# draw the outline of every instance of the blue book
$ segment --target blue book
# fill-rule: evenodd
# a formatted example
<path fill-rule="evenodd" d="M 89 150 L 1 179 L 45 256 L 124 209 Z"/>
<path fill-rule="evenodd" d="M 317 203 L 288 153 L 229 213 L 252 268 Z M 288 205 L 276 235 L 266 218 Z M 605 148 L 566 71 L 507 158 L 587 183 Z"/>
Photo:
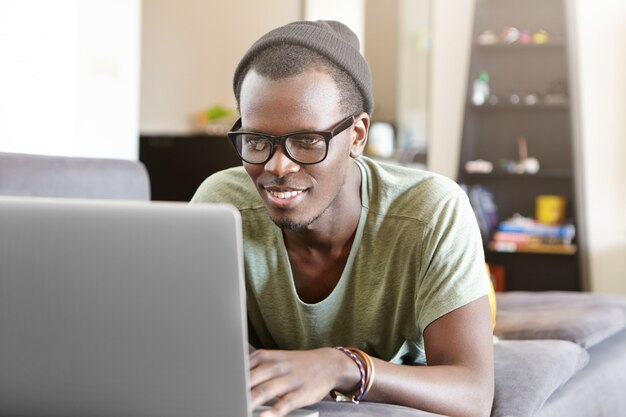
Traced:
<path fill-rule="evenodd" d="M 506 220 L 500 223 L 497 230 L 504 232 L 529 233 L 528 234 L 544 237 L 554 237 L 572 240 L 575 235 L 575 226 L 572 224 L 550 225 L 539 223 L 531 219 L 520 217 Z"/>
<path fill-rule="evenodd" d="M 494 200 L 493 195 L 489 188 L 482 185 L 472 185 L 474 186 L 460 185 L 468 195 L 471 204 L 474 211 L 481 234 L 483 242 L 487 243 L 490 239 L 490 236 L 497 226 L 499 219 L 497 207 Z"/>

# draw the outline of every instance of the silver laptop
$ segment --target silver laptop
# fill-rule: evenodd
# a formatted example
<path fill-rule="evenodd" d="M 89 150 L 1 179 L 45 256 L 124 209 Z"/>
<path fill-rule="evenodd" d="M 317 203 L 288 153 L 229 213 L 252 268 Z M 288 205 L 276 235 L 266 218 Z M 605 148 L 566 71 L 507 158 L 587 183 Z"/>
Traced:
<path fill-rule="evenodd" d="M 238 417 L 249 416 L 248 359 L 243 272 L 241 225 L 238 211 L 227 206 L 213 205 L 190 206 L 178 203 L 117 202 L 16 198 L 0 198 L 0 416 L 169 416 Z M 313 416 L 316 412 L 298 410 L 298 415 Z"/>

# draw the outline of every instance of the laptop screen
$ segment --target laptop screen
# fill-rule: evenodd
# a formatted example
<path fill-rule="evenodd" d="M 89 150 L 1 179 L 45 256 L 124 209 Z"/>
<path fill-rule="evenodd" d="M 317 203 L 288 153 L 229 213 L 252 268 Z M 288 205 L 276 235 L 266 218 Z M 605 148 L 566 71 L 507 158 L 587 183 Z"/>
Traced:
<path fill-rule="evenodd" d="M 24 198 L 1 198 L 0 203 L 0 415 L 61 416 L 131 415 L 136 416 L 248 416 L 247 358 L 241 230 L 239 213 L 229 206 L 165 203 L 84 201 Z"/>

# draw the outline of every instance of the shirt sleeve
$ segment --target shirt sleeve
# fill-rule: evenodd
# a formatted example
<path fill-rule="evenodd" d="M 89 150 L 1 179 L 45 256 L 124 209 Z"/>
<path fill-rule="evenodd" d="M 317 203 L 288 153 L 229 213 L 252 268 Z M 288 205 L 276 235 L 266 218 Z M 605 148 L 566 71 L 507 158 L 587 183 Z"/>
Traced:
<path fill-rule="evenodd" d="M 422 334 L 430 323 L 444 315 L 487 294 L 489 279 L 487 274 L 481 237 L 475 216 L 465 193 L 460 188 L 435 208 L 430 224 L 424 230 L 422 250 L 421 282 L 416 291 L 416 307 L 417 321 Z"/>

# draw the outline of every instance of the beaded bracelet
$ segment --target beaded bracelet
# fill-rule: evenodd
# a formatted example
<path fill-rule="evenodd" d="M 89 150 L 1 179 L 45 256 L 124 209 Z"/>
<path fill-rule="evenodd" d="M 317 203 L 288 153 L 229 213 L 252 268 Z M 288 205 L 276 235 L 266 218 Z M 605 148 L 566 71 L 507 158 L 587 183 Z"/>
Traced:
<path fill-rule="evenodd" d="M 362 400 L 369 391 L 373 383 L 375 376 L 375 368 L 374 363 L 370 355 L 359 349 L 355 348 L 348 348 L 363 360 L 366 364 L 366 379 L 365 388 L 361 398 L 358 400 Z"/>
<path fill-rule="evenodd" d="M 362 401 L 372 386 L 375 374 L 375 370 L 373 360 L 368 354 L 357 348 L 349 348 L 338 346 L 336 348 L 344 353 L 353 360 L 359 369 L 360 375 L 359 387 L 355 393 L 351 397 L 347 395 L 338 392 L 334 390 L 330 392 L 331 397 L 337 401 L 351 401 L 356 404 Z"/>
<path fill-rule="evenodd" d="M 337 401 L 344 401 L 351 400 L 353 403 L 358 404 L 364 393 L 365 388 L 366 384 L 366 374 L 364 366 L 359 357 L 349 349 L 342 346 L 338 346 L 334 348 L 341 351 L 353 360 L 359 369 L 360 377 L 359 387 L 355 393 L 350 398 L 349 396 L 334 390 L 330 392 L 331 397 Z"/>

